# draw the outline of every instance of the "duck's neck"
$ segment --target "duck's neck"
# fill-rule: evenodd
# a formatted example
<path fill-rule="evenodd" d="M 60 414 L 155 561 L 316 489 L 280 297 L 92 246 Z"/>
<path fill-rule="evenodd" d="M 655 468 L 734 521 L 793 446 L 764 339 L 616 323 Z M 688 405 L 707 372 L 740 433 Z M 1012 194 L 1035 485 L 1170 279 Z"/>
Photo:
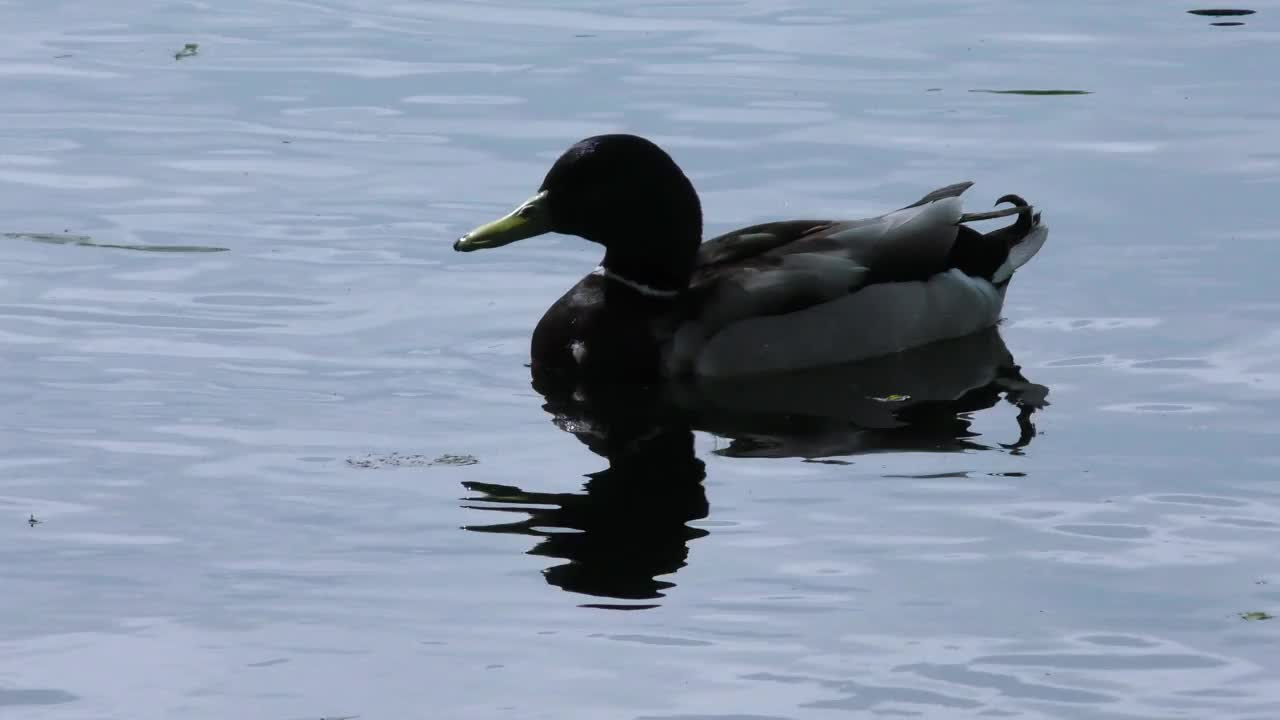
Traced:
<path fill-rule="evenodd" d="M 597 272 L 606 278 L 651 298 L 674 297 L 687 289 L 695 267 L 700 238 L 700 227 L 696 230 L 646 229 L 631 241 L 610 243 Z"/>

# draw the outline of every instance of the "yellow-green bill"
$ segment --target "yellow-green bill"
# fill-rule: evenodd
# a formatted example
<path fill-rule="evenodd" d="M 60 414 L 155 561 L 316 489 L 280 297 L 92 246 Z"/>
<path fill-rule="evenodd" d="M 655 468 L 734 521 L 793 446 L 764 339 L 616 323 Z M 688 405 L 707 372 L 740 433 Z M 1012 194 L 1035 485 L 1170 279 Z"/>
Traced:
<path fill-rule="evenodd" d="M 551 231 L 549 212 L 546 200 L 548 194 L 544 190 L 523 203 L 506 216 L 478 227 L 465 234 L 454 243 L 454 250 L 463 252 L 500 247 L 521 240 L 547 233 Z"/>

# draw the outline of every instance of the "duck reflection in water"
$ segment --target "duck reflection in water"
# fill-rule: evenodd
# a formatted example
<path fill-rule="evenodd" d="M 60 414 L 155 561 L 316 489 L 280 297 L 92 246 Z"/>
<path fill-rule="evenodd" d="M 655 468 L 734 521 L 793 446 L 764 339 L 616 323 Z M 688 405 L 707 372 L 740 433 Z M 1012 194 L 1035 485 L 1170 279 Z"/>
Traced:
<path fill-rule="evenodd" d="M 821 462 L 840 462 L 837 457 L 882 452 L 909 451 L 956 452 L 995 448 L 976 441 L 969 414 L 994 407 L 1002 398 L 1017 408 L 1018 439 L 999 447 L 1020 454 L 1036 435 L 1032 414 L 1047 403 L 1048 387 L 1027 381 L 995 328 L 984 332 L 891 356 L 844 366 L 742 380 L 673 384 L 659 388 L 628 386 L 580 387 L 534 374 L 533 383 L 554 423 L 608 461 L 608 468 L 589 474 L 582 493 L 543 493 L 506 485 L 467 481 L 469 508 L 525 515 L 516 522 L 465 527 L 478 532 L 522 534 L 541 538 L 530 554 L 569 560 L 544 572 L 548 582 L 567 591 L 631 604 L 603 601 L 589 606 L 629 609 L 647 608 L 674 584 L 659 577 L 672 575 L 686 564 L 689 542 L 708 533 L 688 524 L 708 516 L 704 463 L 695 455 L 694 430 L 703 431 L 730 441 L 714 454 L 735 457 L 801 458 Z"/>

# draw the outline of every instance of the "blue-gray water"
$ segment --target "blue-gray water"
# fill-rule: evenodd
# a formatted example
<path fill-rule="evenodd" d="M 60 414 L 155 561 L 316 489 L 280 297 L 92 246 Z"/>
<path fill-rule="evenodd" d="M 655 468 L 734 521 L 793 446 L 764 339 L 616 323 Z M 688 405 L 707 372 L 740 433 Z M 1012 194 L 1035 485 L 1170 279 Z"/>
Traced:
<path fill-rule="evenodd" d="M 1280 306 L 1273 283 L 1280 258 L 1280 3 L 1267 0 L 1230 28 L 1166 2 L 631 2 L 80 1 L 0 5 L 0 288 L 0 716 L 37 720 L 260 718 L 794 718 L 1272 718 L 1280 716 L 1280 620 L 1242 620 L 1241 613 L 1280 612 L 1280 359 Z M 789 439 L 747 416 L 720 436 L 698 430 L 691 457 L 680 430 L 635 473 L 556 426 L 527 377 L 527 339 L 542 310 L 598 260 L 597 249 L 561 236 L 468 256 L 449 250 L 457 234 L 528 197 L 557 153 L 587 133 L 640 132 L 666 145 L 700 187 L 710 232 L 782 216 L 856 216 L 898 207 L 943 184 L 972 178 L 971 209 L 1016 191 L 1040 206 L 1052 230 L 1046 249 L 1013 280 L 1000 336 L 1028 381 L 1049 388 L 1050 405 L 1028 417 L 1008 402 L 976 403 L 969 418 L 898 433 L 820 421 Z M 1030 96 L 972 90 L 1083 89 L 1088 95 Z"/>

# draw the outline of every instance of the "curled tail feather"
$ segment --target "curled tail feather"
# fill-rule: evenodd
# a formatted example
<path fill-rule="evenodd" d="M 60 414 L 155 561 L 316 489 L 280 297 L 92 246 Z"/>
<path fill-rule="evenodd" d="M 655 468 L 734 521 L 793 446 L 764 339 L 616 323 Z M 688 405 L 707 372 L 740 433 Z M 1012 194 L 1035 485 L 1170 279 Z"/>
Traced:
<path fill-rule="evenodd" d="M 997 200 L 996 205 L 1007 203 L 1014 205 L 1013 210 L 1004 212 L 1016 212 L 1019 218 L 1011 225 L 994 230 L 986 235 L 988 239 L 1001 241 L 1008 249 L 1008 257 L 992 277 L 992 282 L 997 285 L 1007 282 L 1014 272 L 1037 254 L 1047 238 L 1048 229 L 1041 221 L 1041 213 L 1035 209 L 1021 197 L 1015 194 L 1006 194 Z"/>

